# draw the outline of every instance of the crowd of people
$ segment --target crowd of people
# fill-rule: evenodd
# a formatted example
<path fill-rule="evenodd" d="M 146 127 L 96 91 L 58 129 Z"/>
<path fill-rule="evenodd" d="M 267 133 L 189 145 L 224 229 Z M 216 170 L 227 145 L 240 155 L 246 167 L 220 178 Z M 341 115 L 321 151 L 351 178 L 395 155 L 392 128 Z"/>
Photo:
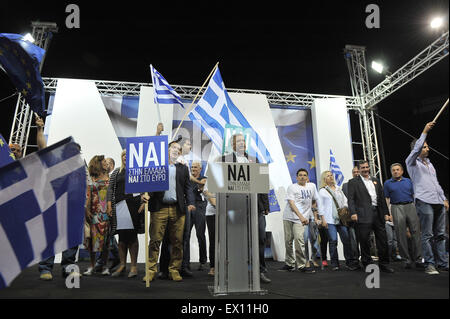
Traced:
<path fill-rule="evenodd" d="M 408 173 L 411 178 L 403 177 L 404 169 L 401 163 L 391 164 L 391 177 L 382 185 L 377 178 L 370 176 L 369 161 L 362 161 L 352 170 L 353 178 L 343 185 L 342 189 L 337 186 L 331 171 L 326 171 L 321 174 L 319 192 L 314 184 L 309 182 L 307 169 L 297 170 L 297 183 L 290 186 L 287 191 L 287 204 L 283 216 L 286 252 L 285 265 L 280 269 L 287 271 L 299 270 L 306 273 L 314 273 L 317 260 L 323 257 L 322 266 L 327 266 L 327 241 L 330 255 L 331 270 L 335 271 L 340 269 L 337 247 L 337 232 L 342 242 L 346 269 L 354 271 L 374 263 L 376 254 L 380 270 L 391 274 L 395 271 L 390 265 L 391 261 L 403 261 L 405 269 L 410 269 L 414 266 L 431 275 L 439 274 L 439 271 L 448 271 L 448 253 L 446 247 L 446 213 L 449 209 L 449 204 L 437 179 L 436 171 L 428 157 L 429 149 L 425 139 L 435 123 L 431 122 L 426 124 L 420 138 L 411 143 L 411 152 L 405 161 Z M 313 256 L 310 262 L 308 248 L 308 240 L 312 240 Z M 321 241 L 321 245 L 315 245 L 318 237 Z M 293 254 L 292 241 L 295 247 L 295 258 Z"/>
<path fill-rule="evenodd" d="M 436 172 L 428 157 L 429 150 L 426 139 L 435 122 L 426 123 L 421 136 L 411 144 L 411 152 L 406 159 L 406 168 L 410 178 L 405 177 L 402 163 L 391 164 L 391 177 L 382 185 L 379 179 L 371 176 L 368 161 L 361 161 L 352 170 L 353 177 L 341 187 L 337 185 L 332 172 L 327 170 L 321 173 L 318 187 L 310 182 L 307 169 L 299 168 L 296 174 L 296 182 L 288 187 L 286 197 L 287 202 L 283 214 L 283 226 L 286 252 L 284 266 L 278 270 L 314 273 L 320 268 L 328 267 L 332 271 L 343 269 L 354 271 L 365 268 L 377 259 L 380 270 L 389 273 L 395 272 L 389 264 L 393 261 L 402 261 L 405 269 L 418 268 L 431 275 L 448 270 L 448 253 L 446 247 L 446 214 L 449 204 L 437 179 Z M 214 276 L 216 195 L 208 191 L 207 177 L 202 175 L 202 162 L 192 157 L 191 141 L 178 139 L 169 143 L 169 190 L 136 196 L 125 193 L 125 177 L 126 151 L 122 150 L 120 167 L 115 169 L 114 159 L 100 155 L 94 156 L 87 165 L 87 191 L 85 209 L 84 245 L 90 254 L 90 265 L 83 275 L 89 276 L 95 273 L 115 277 L 125 275 L 127 266 L 127 254 L 130 253 L 131 264 L 127 277 L 132 278 L 138 275 L 137 263 L 139 247 L 138 234 L 144 233 L 144 205 L 148 203 L 150 212 L 148 280 L 152 281 L 157 278 L 178 281 L 194 276 L 190 264 L 190 248 L 191 230 L 195 227 L 199 250 L 199 271 L 208 271 L 209 275 Z M 264 256 L 266 242 L 265 217 L 269 212 L 268 194 L 258 194 L 258 224 L 260 279 L 262 283 L 270 283 Z M 232 153 L 221 157 L 221 161 L 245 163 L 258 161 L 246 152 L 246 143 L 243 134 L 234 134 L 231 139 Z M 68 275 L 67 266 L 75 263 L 78 247 L 72 247 L 62 253 L 61 268 L 64 276 Z M 40 279 L 52 280 L 53 256 L 39 263 Z M 38 133 L 37 139 L 39 148 L 45 147 L 42 119 L 37 118 Z M 342 244 L 345 264 L 341 265 L 338 250 L 338 234 Z M 22 156 L 20 146 L 15 144 L 10 146 L 17 159 Z M 156 135 L 160 135 L 164 127 L 159 123 Z M 209 252 L 206 248 L 206 230 L 209 238 Z M 118 244 L 114 236 L 118 234 Z"/>

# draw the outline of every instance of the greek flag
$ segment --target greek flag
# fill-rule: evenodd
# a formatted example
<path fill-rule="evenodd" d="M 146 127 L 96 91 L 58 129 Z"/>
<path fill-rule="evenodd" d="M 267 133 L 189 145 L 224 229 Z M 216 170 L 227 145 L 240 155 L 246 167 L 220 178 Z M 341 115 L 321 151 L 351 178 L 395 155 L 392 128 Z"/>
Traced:
<path fill-rule="evenodd" d="M 268 151 L 260 137 L 251 127 L 247 120 L 233 103 L 228 94 L 224 85 L 219 69 L 218 67 L 213 75 L 205 92 L 195 108 L 189 113 L 189 117 L 196 125 L 200 126 L 203 132 L 208 135 L 216 148 L 221 153 L 223 142 L 226 123 L 245 128 L 250 128 L 253 132 L 249 147 L 249 153 L 254 154 L 260 163 L 271 163 L 272 159 Z"/>
<path fill-rule="evenodd" d="M 333 154 L 331 148 L 330 151 L 330 170 L 332 173 L 338 186 L 341 186 L 344 180 L 344 176 L 339 166 L 338 164 L 337 166 L 336 160 Z"/>
<path fill-rule="evenodd" d="M 82 242 L 84 218 L 84 203 L 86 196 L 86 174 L 84 162 L 79 154 L 79 149 L 70 137 L 49 147 L 0 168 L 0 289 L 8 286 L 23 269 L 65 250 L 78 245 Z"/>
<path fill-rule="evenodd" d="M 150 66 L 152 77 L 153 87 L 155 92 L 154 97 L 156 104 L 177 104 L 184 108 L 184 106 L 180 96 L 169 84 L 161 74 L 151 65 Z"/>

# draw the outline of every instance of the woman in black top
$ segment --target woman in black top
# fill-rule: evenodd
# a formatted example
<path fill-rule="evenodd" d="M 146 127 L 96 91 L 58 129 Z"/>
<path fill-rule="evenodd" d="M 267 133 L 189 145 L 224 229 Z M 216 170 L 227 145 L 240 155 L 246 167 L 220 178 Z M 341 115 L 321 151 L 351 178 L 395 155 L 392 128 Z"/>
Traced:
<path fill-rule="evenodd" d="M 143 232 L 140 215 L 144 208 L 144 204 L 140 204 L 140 197 L 133 197 L 133 194 L 125 194 L 125 176 L 126 150 L 123 150 L 121 155 L 122 161 L 121 167 L 113 171 L 111 175 L 107 196 L 108 202 L 108 211 L 112 213 L 112 234 L 119 234 L 119 249 L 120 265 L 116 271 L 112 274 L 113 277 L 122 275 L 126 268 L 127 252 L 130 251 L 131 263 L 131 268 L 128 277 L 137 277 L 137 259 L 139 247 L 137 234 Z"/>

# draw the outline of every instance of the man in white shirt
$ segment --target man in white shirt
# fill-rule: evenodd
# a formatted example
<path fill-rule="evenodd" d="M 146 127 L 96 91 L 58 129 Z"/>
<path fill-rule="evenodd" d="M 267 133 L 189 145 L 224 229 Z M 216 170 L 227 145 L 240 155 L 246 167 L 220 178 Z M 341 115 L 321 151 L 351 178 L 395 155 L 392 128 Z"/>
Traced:
<path fill-rule="evenodd" d="M 314 268 L 306 268 L 306 260 L 304 234 L 306 228 L 309 223 L 310 217 L 313 216 L 312 208 L 313 200 L 315 200 L 319 211 L 321 210 L 321 206 L 316 185 L 308 182 L 308 171 L 302 168 L 297 171 L 297 183 L 290 185 L 287 190 L 287 197 L 288 205 L 286 205 L 283 215 L 283 219 L 285 239 L 286 254 L 285 259 L 285 266 L 280 270 L 286 270 L 290 271 L 295 270 L 295 265 L 301 271 L 307 273 L 315 273 Z M 294 258 L 292 242 L 294 241 L 295 248 L 295 256 Z"/>

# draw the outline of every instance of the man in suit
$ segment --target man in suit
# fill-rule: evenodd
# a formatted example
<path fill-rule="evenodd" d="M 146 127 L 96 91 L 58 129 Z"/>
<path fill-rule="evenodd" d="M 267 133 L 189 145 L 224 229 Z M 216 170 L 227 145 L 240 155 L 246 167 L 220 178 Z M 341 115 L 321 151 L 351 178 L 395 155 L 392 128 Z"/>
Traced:
<path fill-rule="evenodd" d="M 265 262 L 264 253 L 265 249 L 266 233 L 265 229 L 266 225 L 265 216 L 270 212 L 268 194 L 258 194 L 258 227 L 259 249 L 260 271 L 260 280 L 264 283 L 270 283 L 271 281 L 265 274 L 267 270 Z M 233 150 L 233 152 L 222 156 L 221 161 L 224 162 L 253 163 L 257 163 L 259 162 L 256 157 L 250 156 L 246 150 L 245 136 L 240 133 L 232 135 L 231 140 L 230 139 Z"/>
<path fill-rule="evenodd" d="M 381 271 L 389 273 L 394 273 L 393 269 L 389 267 L 389 258 L 387 238 L 385 226 L 385 222 L 389 217 L 389 211 L 385 199 L 382 186 L 378 179 L 370 176 L 369 161 L 363 161 L 358 164 L 360 172 L 360 176 L 352 179 L 348 182 L 348 205 L 352 220 L 357 223 L 357 230 L 361 251 L 361 261 L 364 267 L 373 263 L 370 252 L 370 234 L 372 230 L 375 235 L 379 259 L 379 266 Z"/>
<path fill-rule="evenodd" d="M 354 178 L 360 175 L 358 166 L 355 166 L 352 170 L 352 177 Z M 342 185 L 342 191 L 343 191 L 345 196 L 348 198 L 348 182 L 347 182 Z"/>
<path fill-rule="evenodd" d="M 176 141 L 172 141 L 169 145 L 168 154 L 169 152 L 169 190 L 161 192 L 150 193 L 149 209 L 151 213 L 149 255 L 149 280 L 152 281 L 155 277 L 157 273 L 157 265 L 161 243 L 167 229 L 171 246 L 170 259 L 168 270 L 169 278 L 175 281 L 181 281 L 182 279 L 180 272 L 183 254 L 183 236 L 186 211 L 190 212 L 195 210 L 194 202 L 194 198 L 190 181 L 190 175 L 186 166 L 175 161 L 181 153 L 181 147 Z M 142 281 L 145 281 L 145 276 Z"/>
<path fill-rule="evenodd" d="M 357 258 L 359 258 L 360 254 L 359 245 L 359 241 L 356 235 L 356 227 L 355 222 L 350 222 L 352 223 L 348 223 L 348 228 L 349 232 L 352 251 L 356 257 Z M 352 177 L 355 178 L 359 176 L 359 170 L 358 166 L 355 166 L 352 170 Z M 342 185 L 342 190 L 347 198 L 348 198 L 348 182 L 347 182 Z"/>

